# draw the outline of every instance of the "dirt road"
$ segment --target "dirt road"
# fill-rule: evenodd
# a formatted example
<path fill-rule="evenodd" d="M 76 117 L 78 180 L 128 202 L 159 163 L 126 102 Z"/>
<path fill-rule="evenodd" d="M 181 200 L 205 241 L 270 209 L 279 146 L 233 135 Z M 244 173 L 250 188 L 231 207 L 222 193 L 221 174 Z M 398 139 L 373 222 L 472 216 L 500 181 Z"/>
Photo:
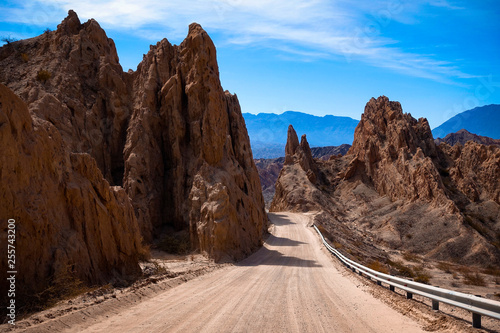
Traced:
<path fill-rule="evenodd" d="M 306 227 L 308 220 L 303 214 L 269 214 L 275 227 L 265 246 L 252 256 L 234 266 L 195 279 L 140 303 L 87 328 L 82 332 L 300 332 L 422 332 L 420 325 L 397 312 L 358 288 L 355 281 L 343 274 L 323 251 L 320 243 L 312 228 Z M 79 331 L 83 328 L 71 327 L 69 331 Z"/>

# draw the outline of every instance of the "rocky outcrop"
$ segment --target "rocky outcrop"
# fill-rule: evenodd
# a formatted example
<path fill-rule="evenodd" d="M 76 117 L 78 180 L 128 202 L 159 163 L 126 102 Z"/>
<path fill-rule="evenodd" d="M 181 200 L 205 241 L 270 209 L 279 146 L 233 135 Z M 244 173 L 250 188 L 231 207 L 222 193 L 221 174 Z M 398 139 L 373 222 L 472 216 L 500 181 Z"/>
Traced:
<path fill-rule="evenodd" d="M 298 137 L 292 125 L 289 125 L 287 135 L 287 141 L 285 147 L 285 164 L 291 164 L 294 162 L 293 157 L 294 156 L 296 151 L 299 146 L 299 142 Z"/>
<path fill-rule="evenodd" d="M 285 157 L 279 157 L 281 158 L 267 159 L 262 158 L 254 160 L 258 171 L 266 207 L 269 208 L 275 193 L 275 184 L 284 165 Z M 328 160 L 331 158 L 338 158 L 346 154 L 350 147 L 350 145 L 345 144 L 340 146 L 316 147 L 311 148 L 312 157 L 317 159 Z"/>
<path fill-rule="evenodd" d="M 234 258 L 240 258 L 254 250 L 259 245 L 266 222 L 266 218 L 257 170 L 253 161 L 249 140 L 236 96 L 223 91 L 220 84 L 215 47 L 208 35 L 198 24 L 191 24 L 188 36 L 180 46 L 173 46 L 165 39 L 152 47 L 133 75 L 133 110 L 124 151 L 125 165 L 124 187 L 131 198 L 146 239 L 151 239 L 153 230 L 158 230 L 167 225 L 179 229 L 190 228 L 193 245 L 217 258 L 227 254 Z"/>
<path fill-rule="evenodd" d="M 463 194 L 467 197 L 469 201 L 474 203 L 491 200 L 500 205 L 500 148 L 494 145 L 488 146 L 469 141 L 463 147 L 459 142 L 452 147 L 444 143 L 440 144 L 439 148 L 449 157 L 448 168 L 444 170 L 444 174 L 451 184 L 455 186 Z"/>
<path fill-rule="evenodd" d="M 122 71 L 114 43 L 93 18 L 82 25 L 75 12 L 69 11 L 68 17 L 64 19 L 55 31 L 45 33 L 37 37 L 13 43 L 0 49 L 0 62 L 3 68 L 0 72 L 0 81 L 10 88 L 27 103 L 30 110 L 40 118 L 51 123 L 57 128 L 70 151 L 88 153 L 95 159 L 99 168 L 111 185 L 121 185 L 124 167 L 123 154 L 127 128 L 131 113 L 130 94 L 127 85 L 128 74 Z M 45 73 L 50 79 L 38 73 Z"/>
<path fill-rule="evenodd" d="M 75 281 L 80 280 L 90 285 L 101 283 L 110 283 L 137 277 L 141 272 L 138 262 L 140 255 L 145 253 L 142 247 L 139 227 L 129 198 L 122 188 L 109 186 L 93 158 L 88 153 L 69 153 L 61 134 L 50 122 L 30 115 L 26 105 L 8 88 L 0 84 L 0 172 L 2 179 L 0 186 L 0 228 L 6 232 L 8 219 L 14 219 L 16 227 L 16 269 L 17 307 L 33 301 L 32 297 L 53 284 L 55 277 L 66 274 Z M 7 244 L 7 232 L 0 234 L 1 245 Z M 2 267 L 7 267 L 6 256 L 0 258 Z M 53 286 L 52 292 L 58 288 L 65 288 L 69 286 Z M 5 269 L 0 276 L 5 281 Z M 2 297 L 8 294 L 2 290 Z M 1 283 L 2 289 L 7 284 Z"/>
<path fill-rule="evenodd" d="M 285 148 L 285 165 L 289 164 L 298 163 L 304 171 L 305 171 L 310 182 L 315 183 L 316 181 L 316 175 L 317 169 L 316 164 L 312 156 L 311 149 L 307 141 L 306 134 L 302 135 L 301 140 L 299 145 L 299 143 L 297 135 L 292 125 L 289 125 L 288 130 L 288 135 L 287 142 Z"/>
<path fill-rule="evenodd" d="M 317 177 L 318 169 L 305 135 L 302 135 L 300 144 L 299 145 L 297 134 L 291 124 L 288 129 L 288 137 L 285 150 L 285 162 L 275 186 L 275 194 L 270 206 L 270 211 L 276 211 L 285 210 L 288 206 L 291 210 L 306 211 L 315 205 L 303 205 L 300 203 L 305 203 L 302 191 L 306 189 L 310 189 L 317 181 Z M 304 180 L 300 191 L 290 191 L 287 185 L 292 184 L 295 188 L 300 181 Z M 284 181 L 286 177 L 292 178 Z"/>
<path fill-rule="evenodd" d="M 71 10 L 57 30 L 0 48 L 0 80 L 27 102 L 30 112 L 55 125 L 69 151 L 73 153 L 87 153 L 95 159 L 97 166 L 110 184 L 123 186 L 132 203 L 144 240 L 149 242 L 166 231 L 190 230 L 193 248 L 197 248 L 217 259 L 226 256 L 238 259 L 256 249 L 260 244 L 267 220 L 257 172 L 253 160 L 248 137 L 237 97 L 223 91 L 220 83 L 215 46 L 206 32 L 197 24 L 191 24 L 187 38 L 179 46 L 171 45 L 166 38 L 150 48 L 135 72 L 123 73 L 114 44 L 93 18 L 82 24 Z"/>
<path fill-rule="evenodd" d="M 275 190 L 275 184 L 277 179 L 284 164 L 284 156 L 279 158 L 271 159 L 254 159 L 258 171 L 264 199 L 267 208 L 269 208 L 271 202 L 274 196 Z"/>
<path fill-rule="evenodd" d="M 462 129 L 457 132 L 446 135 L 443 139 L 439 138 L 435 140 L 436 146 L 443 142 L 448 144 L 452 146 L 458 143 L 465 145 L 469 141 L 477 142 L 477 143 L 485 145 L 495 145 L 500 147 L 500 140 L 478 135 L 471 133 L 464 129 Z"/>
<path fill-rule="evenodd" d="M 316 160 L 316 183 L 310 182 L 306 173 L 298 162 L 297 154 L 293 155 L 295 164 L 284 165 L 276 184 L 276 193 L 270 210 L 321 211 L 315 218 L 328 231 L 335 236 L 335 240 L 358 256 L 380 260 L 388 249 L 414 252 L 425 256 L 429 259 L 450 260 L 466 264 L 486 267 L 492 263 L 500 263 L 500 251 L 497 238 L 500 231 L 497 221 L 500 216 L 500 206 L 498 202 L 500 169 L 499 150 L 496 146 L 486 146 L 470 142 L 463 146 L 459 144 L 452 147 L 443 143 L 436 147 L 428 123 L 425 119 L 416 120 L 403 112 L 400 104 L 383 96 L 368 102 L 356 130 L 352 147 L 344 157 L 336 157 L 326 161 Z M 378 248 L 361 253 L 356 243 L 366 243 L 367 240 Z"/>
<path fill-rule="evenodd" d="M 360 170 L 369 178 L 380 195 L 388 195 L 394 200 L 403 197 L 413 201 L 418 199 L 437 200 L 442 204 L 447 201 L 439 174 L 433 162 L 433 158 L 437 158 L 436 148 L 429 125 L 426 119 L 422 118 L 417 121 L 408 114 L 403 113 L 400 103 L 391 101 L 387 97 L 383 96 L 376 99 L 372 98 L 366 105 L 365 110 L 355 131 L 355 138 L 352 146 L 347 154 L 352 159 L 345 174 L 346 180 L 352 177 Z"/>
<path fill-rule="evenodd" d="M 341 157 L 347 153 L 351 146 L 351 145 L 347 144 L 343 144 L 339 146 L 316 147 L 311 148 L 312 157 L 316 159 L 329 160 L 327 159 Z"/>

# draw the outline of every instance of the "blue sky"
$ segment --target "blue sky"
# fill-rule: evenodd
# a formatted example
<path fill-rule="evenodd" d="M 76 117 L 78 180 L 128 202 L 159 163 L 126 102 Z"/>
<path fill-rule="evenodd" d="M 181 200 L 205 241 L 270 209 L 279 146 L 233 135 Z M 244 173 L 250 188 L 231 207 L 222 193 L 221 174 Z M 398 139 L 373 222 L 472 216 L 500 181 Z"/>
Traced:
<path fill-rule="evenodd" d="M 496 0 L 467 1 L 441 0 L 390 0 L 386 1 L 336 0 L 218 0 L 170 0 L 125 0 L 81 1 L 65 0 L 9 1 L 1 0 L 0 5 L 0 36 L 21 39 L 39 35 L 47 28 L 54 30 L 70 9 L 76 10 L 82 22 L 94 17 L 116 43 L 123 70 L 134 69 L 152 44 L 163 38 L 177 45 L 185 38 L 190 22 L 199 22 L 210 35 L 217 48 L 222 87 L 237 94 L 243 111 L 252 113 L 267 112 L 279 113 L 292 110 L 318 115 L 332 114 L 359 118 L 369 98 L 384 95 L 401 102 L 404 110 L 417 118 L 426 117 L 433 128 L 460 112 L 478 106 L 500 102 L 500 2 Z"/>

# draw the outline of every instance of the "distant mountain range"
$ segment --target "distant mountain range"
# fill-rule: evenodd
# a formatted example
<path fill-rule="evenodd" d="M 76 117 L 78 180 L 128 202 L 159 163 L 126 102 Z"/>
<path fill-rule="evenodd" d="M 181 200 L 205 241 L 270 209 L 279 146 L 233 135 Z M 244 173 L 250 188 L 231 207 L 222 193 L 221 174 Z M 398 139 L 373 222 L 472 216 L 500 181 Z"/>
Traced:
<path fill-rule="evenodd" d="M 269 113 L 261 113 L 257 115 L 246 113 L 243 114 L 250 139 L 254 158 L 274 158 L 284 156 L 284 148 L 286 143 L 288 126 L 292 124 L 299 136 L 303 134 L 307 134 L 307 139 L 311 147 L 338 146 L 345 144 L 351 144 L 354 137 L 354 131 L 359 121 L 349 117 L 345 117 L 329 115 L 322 117 L 312 115 L 300 112 L 288 111 L 280 115 Z"/>
<path fill-rule="evenodd" d="M 460 130 L 464 129 L 471 133 L 495 139 L 500 139 L 500 105 L 496 104 L 492 104 L 472 109 L 458 114 L 432 130 L 433 136 L 435 139 L 439 138 L 443 138 L 448 134 L 457 132 Z"/>
<path fill-rule="evenodd" d="M 359 121 L 349 117 L 345 117 L 329 115 L 321 117 L 294 111 L 287 111 L 282 114 L 262 113 L 256 115 L 248 113 L 243 113 L 251 143 L 254 158 L 275 158 L 284 156 L 284 149 L 286 142 L 288 125 L 292 124 L 299 136 L 306 134 L 310 147 L 340 146 L 344 144 L 352 144 L 355 129 Z M 448 134 L 458 132 L 463 129 L 474 134 L 495 139 L 500 139 L 500 105 L 494 104 L 468 110 L 456 115 L 432 130 L 433 137 L 444 139 Z M 463 142 L 465 137 L 463 132 L 460 137 Z M 449 141 L 454 139 L 449 137 Z"/>

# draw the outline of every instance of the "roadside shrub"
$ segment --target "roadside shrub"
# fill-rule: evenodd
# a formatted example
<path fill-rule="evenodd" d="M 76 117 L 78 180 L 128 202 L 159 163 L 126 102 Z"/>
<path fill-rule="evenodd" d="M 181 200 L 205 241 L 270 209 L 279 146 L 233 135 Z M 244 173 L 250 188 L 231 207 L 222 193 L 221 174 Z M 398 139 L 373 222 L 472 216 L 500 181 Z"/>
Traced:
<path fill-rule="evenodd" d="M 415 274 L 411 267 L 409 267 L 405 265 L 401 262 L 400 261 L 392 262 L 394 261 L 390 261 L 388 262 L 391 267 L 397 271 L 397 275 L 398 274 L 404 277 L 413 278 L 415 277 Z"/>
<path fill-rule="evenodd" d="M 403 255 L 403 258 L 408 261 L 415 262 L 421 262 L 421 260 L 418 255 L 409 252 L 405 252 Z"/>
<path fill-rule="evenodd" d="M 30 295 L 28 300 L 21 311 L 26 313 L 39 311 L 53 307 L 60 301 L 72 298 L 83 293 L 93 290 L 94 289 L 85 285 L 75 274 L 74 269 L 69 264 L 54 274 L 50 286 L 43 291 L 35 295 Z"/>
<path fill-rule="evenodd" d="M 172 235 L 165 235 L 158 244 L 157 248 L 168 253 L 181 255 L 189 253 L 191 249 L 190 238 L 189 233 L 185 232 L 180 234 Z"/>
<path fill-rule="evenodd" d="M 487 285 L 485 280 L 483 276 L 476 272 L 477 273 L 465 273 L 463 278 L 463 282 L 468 285 L 482 286 L 486 286 Z"/>
<path fill-rule="evenodd" d="M 366 266 L 369 268 L 377 271 L 382 273 L 389 274 L 389 271 L 386 266 L 381 263 L 380 261 L 376 260 L 374 261 L 373 261 L 369 264 Z"/>
<path fill-rule="evenodd" d="M 444 262 L 439 262 L 437 266 L 437 268 L 445 272 L 445 273 L 452 274 L 452 265 L 448 263 Z"/>
<path fill-rule="evenodd" d="M 24 63 L 27 63 L 29 61 L 29 57 L 28 54 L 24 53 L 21 53 L 21 58 Z"/>
<path fill-rule="evenodd" d="M 431 277 L 432 277 L 430 273 L 427 271 L 421 266 L 418 266 L 414 268 L 415 278 L 414 276 L 414 281 L 426 284 L 429 284 L 430 282 Z"/>

